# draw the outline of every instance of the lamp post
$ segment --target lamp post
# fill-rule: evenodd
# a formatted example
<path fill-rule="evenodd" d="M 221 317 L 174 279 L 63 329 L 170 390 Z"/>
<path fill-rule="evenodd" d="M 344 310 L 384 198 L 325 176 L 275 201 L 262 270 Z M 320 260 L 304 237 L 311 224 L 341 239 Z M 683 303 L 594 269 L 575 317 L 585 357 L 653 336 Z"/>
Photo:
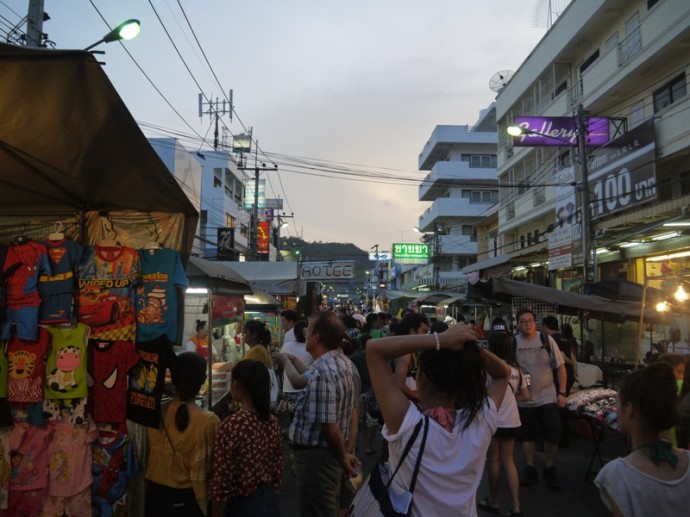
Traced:
<path fill-rule="evenodd" d="M 583 258 L 582 262 L 583 280 L 583 294 L 588 281 L 597 282 L 597 270 L 591 270 L 590 263 L 592 251 L 591 240 L 591 220 L 588 165 L 586 145 L 586 137 L 588 133 L 588 126 L 587 115 L 582 104 L 578 104 L 576 115 L 573 119 L 575 130 L 580 177 L 580 183 L 581 193 L 580 197 L 581 215 L 580 221 Z M 522 126 L 517 125 L 507 127 L 507 132 L 512 136 L 531 135 L 543 137 L 565 143 L 572 147 L 573 141 L 558 135 L 541 133 Z"/>
<path fill-rule="evenodd" d="M 102 43 L 107 43 L 120 40 L 129 40 L 134 38 L 140 33 L 140 21 L 136 19 L 129 19 L 120 24 L 108 33 L 101 39 L 84 49 L 86 51 L 91 49 Z"/>
<path fill-rule="evenodd" d="M 440 261 L 441 243 L 440 236 L 444 229 L 442 224 L 435 224 L 433 233 L 428 233 L 424 232 L 417 226 L 413 227 L 413 231 L 423 234 L 419 238 L 420 242 L 427 244 L 431 238 L 432 240 L 432 249 L 433 253 L 431 260 L 433 268 L 432 272 L 433 278 L 432 280 L 434 289 L 440 290 Z"/>

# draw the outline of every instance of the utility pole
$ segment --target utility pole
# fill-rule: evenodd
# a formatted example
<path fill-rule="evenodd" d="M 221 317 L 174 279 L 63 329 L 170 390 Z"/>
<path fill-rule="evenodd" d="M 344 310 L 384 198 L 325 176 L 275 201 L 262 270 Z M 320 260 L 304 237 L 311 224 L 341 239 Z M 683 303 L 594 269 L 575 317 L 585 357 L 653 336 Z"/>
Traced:
<path fill-rule="evenodd" d="M 44 0 L 30 0 L 29 3 L 27 18 L 27 33 L 25 45 L 29 47 L 42 47 L 43 33 L 44 9 Z"/>
<path fill-rule="evenodd" d="M 591 235 L 591 219 L 590 202 L 588 178 L 588 159 L 586 146 L 587 124 L 587 115 L 581 102 L 577 107 L 577 112 L 576 116 L 577 124 L 577 137 L 580 169 L 581 191 L 581 209 L 582 213 L 581 222 L 581 238 L 582 242 L 583 262 L 582 264 L 583 270 L 582 290 L 584 295 L 586 285 L 590 279 Z M 593 270 L 591 281 L 596 282 L 597 272 Z"/>
<path fill-rule="evenodd" d="M 442 230 L 441 226 L 435 223 L 434 228 L 434 252 L 433 263 L 434 287 L 436 290 L 440 290 L 440 234 Z"/>
<path fill-rule="evenodd" d="M 266 163 L 262 163 L 260 168 L 258 165 L 258 140 L 256 141 L 255 156 L 255 167 L 238 167 L 239 170 L 248 171 L 254 171 L 254 196 L 251 219 L 250 252 L 249 261 L 257 261 L 258 257 L 258 225 L 259 213 L 258 209 L 259 193 L 259 176 L 261 172 L 272 170 L 277 170 L 277 165 L 270 167 L 266 167 Z"/>
<path fill-rule="evenodd" d="M 200 92 L 198 96 L 199 112 L 199 117 L 202 118 L 204 114 L 211 116 L 215 119 L 214 140 L 214 150 L 218 151 L 220 146 L 219 137 L 219 119 L 221 115 L 229 115 L 230 121 L 232 121 L 232 115 L 234 107 L 232 103 L 233 99 L 233 91 L 232 88 L 229 92 L 228 100 L 224 99 L 220 100 L 217 97 L 215 101 L 211 100 L 204 102 L 204 94 Z"/>

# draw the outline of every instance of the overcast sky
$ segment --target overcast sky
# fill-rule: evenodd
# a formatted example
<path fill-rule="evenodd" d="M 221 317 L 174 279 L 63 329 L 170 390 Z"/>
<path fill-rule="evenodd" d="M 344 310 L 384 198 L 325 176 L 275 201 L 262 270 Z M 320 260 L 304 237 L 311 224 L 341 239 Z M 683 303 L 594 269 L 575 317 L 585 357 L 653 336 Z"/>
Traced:
<path fill-rule="evenodd" d="M 129 17 L 142 20 L 142 33 L 125 46 L 182 119 L 169 107 L 117 42 L 99 46 L 108 76 L 138 122 L 163 127 L 165 131 L 144 130 L 148 136 L 169 136 L 172 131 L 192 136 L 183 143 L 189 149 L 208 148 L 195 133 L 214 141 L 209 118 L 198 118 L 198 82 L 207 96 L 215 98 L 233 88 L 235 109 L 245 127 L 251 127 L 262 151 L 279 155 L 279 172 L 268 173 L 267 197 L 284 197 L 286 213 L 294 212 L 294 222 L 286 232 L 309 241 L 352 242 L 366 250 L 379 243 L 381 251 L 389 249 L 391 242 L 415 242 L 418 236 L 411 231 L 429 204 L 418 202 L 418 185 L 427 173 L 417 170 L 417 157 L 437 124 L 474 124 L 480 111 L 493 101 L 496 94 L 489 89 L 489 79 L 497 70 L 516 70 L 546 32 L 545 14 L 541 15 L 542 27 L 535 27 L 535 17 L 546 12 L 546 0 L 354 0 L 344 1 L 322 0 L 92 0 L 112 27 Z M 109 30 L 89 0 L 45 0 L 45 10 L 52 18 L 44 24 L 44 31 L 59 49 L 86 47 L 100 38 Z M 8 20 L 16 24 L 27 12 L 28 0 L 0 0 L 0 34 L 6 34 Z M 308 166 L 326 162 L 351 174 L 346 175 L 288 164 L 296 157 L 308 158 Z M 178 4 L 182 6 L 219 82 L 212 75 Z M 224 120 L 232 133 L 244 132 L 237 117 Z M 191 75 L 163 30 L 164 25 L 191 71 Z M 163 23 L 158 21 L 152 3 Z"/>

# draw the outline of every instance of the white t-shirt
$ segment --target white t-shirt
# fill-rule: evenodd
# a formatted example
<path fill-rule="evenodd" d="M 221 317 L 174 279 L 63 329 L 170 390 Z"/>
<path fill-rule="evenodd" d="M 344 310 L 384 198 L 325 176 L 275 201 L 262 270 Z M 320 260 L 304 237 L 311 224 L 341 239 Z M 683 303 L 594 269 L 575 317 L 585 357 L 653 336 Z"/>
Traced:
<path fill-rule="evenodd" d="M 510 366 L 511 370 L 509 381 L 503 401 L 498 411 L 497 422 L 497 428 L 516 428 L 521 426 L 517 402 L 515 396 L 522 388 L 526 386 L 526 382 L 523 375 L 522 379 L 517 367 Z M 522 384 L 520 385 L 521 380 Z"/>
<path fill-rule="evenodd" d="M 294 327 L 285 332 L 283 339 L 283 345 L 284 345 L 291 342 L 297 342 L 294 331 Z"/>
<path fill-rule="evenodd" d="M 295 341 L 284 343 L 281 352 L 291 354 L 299 358 L 305 366 L 309 367 L 314 362 L 313 358 L 306 350 L 306 344 Z M 285 372 L 283 372 L 283 393 L 294 393 L 303 391 L 305 389 L 297 389 L 292 386 Z"/>
<path fill-rule="evenodd" d="M 496 429 L 497 412 L 493 401 L 487 397 L 484 407 L 467 429 L 462 429 L 465 422 L 459 413 L 452 431 L 449 432 L 432 419 L 429 419 L 429 430 L 413 497 L 412 516 L 449 515 L 477 516 L 476 493 L 481 480 L 487 450 L 492 436 Z M 389 461 L 391 474 L 395 469 L 401 455 L 416 425 L 423 416 L 414 404 L 410 403 L 409 407 L 398 433 L 390 435 L 385 424 L 381 433 L 389 443 Z M 423 433 L 423 425 L 420 433 L 393 481 L 396 491 L 407 491 L 418 455 Z"/>
<path fill-rule="evenodd" d="M 531 382 L 529 387 L 530 395 L 530 401 L 522 401 L 518 402 L 518 407 L 538 407 L 544 405 L 557 403 L 557 394 L 553 371 L 565 363 L 560 350 L 551 336 L 547 336 L 552 352 L 542 345 L 540 334 L 536 333 L 534 337 L 528 340 L 519 334 L 515 337 L 517 343 L 516 358 L 523 372 L 523 377 L 526 373 L 531 375 Z"/>

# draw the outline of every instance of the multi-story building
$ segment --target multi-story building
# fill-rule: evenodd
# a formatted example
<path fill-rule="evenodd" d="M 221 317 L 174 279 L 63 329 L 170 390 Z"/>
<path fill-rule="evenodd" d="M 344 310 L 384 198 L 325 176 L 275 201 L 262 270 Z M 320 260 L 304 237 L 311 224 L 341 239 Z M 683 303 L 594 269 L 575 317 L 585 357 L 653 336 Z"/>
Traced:
<path fill-rule="evenodd" d="M 498 126 L 498 173 L 501 186 L 497 247 L 511 258 L 542 266 L 544 282 L 567 291 L 581 289 L 583 275 L 589 280 L 629 280 L 642 284 L 649 276 L 675 274 L 690 268 L 690 238 L 680 225 L 690 226 L 690 215 L 686 215 L 690 202 L 690 98 L 687 94 L 688 54 L 690 47 L 690 3 L 685 0 L 576 0 L 571 3 L 496 97 L 496 115 Z M 586 160 L 582 160 L 576 135 L 561 134 L 562 146 L 518 147 L 505 130 L 518 118 L 527 116 L 571 117 L 575 126 L 602 117 L 609 118 L 610 143 L 585 146 Z M 579 118 L 578 107 L 585 109 L 587 121 Z M 542 132 L 541 126 L 529 131 Z"/>
<path fill-rule="evenodd" d="M 406 289 L 423 284 L 438 289 L 462 290 L 466 286 L 465 276 L 460 270 L 477 260 L 477 223 L 486 216 L 487 209 L 498 201 L 498 189 L 496 173 L 496 157 L 497 137 L 496 133 L 495 104 L 493 104 L 481 111 L 479 119 L 473 127 L 444 125 L 436 126 L 418 159 L 418 169 L 429 172 L 419 187 L 419 201 L 432 201 L 429 208 L 420 216 L 418 228 L 424 234 L 423 238 L 431 245 L 432 264 L 404 272 L 401 288 Z"/>

